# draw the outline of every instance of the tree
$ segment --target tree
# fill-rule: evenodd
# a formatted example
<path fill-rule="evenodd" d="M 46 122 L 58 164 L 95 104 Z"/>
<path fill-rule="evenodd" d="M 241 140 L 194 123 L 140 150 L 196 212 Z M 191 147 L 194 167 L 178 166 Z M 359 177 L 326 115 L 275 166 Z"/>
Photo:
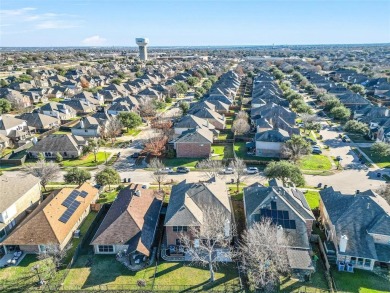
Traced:
<path fill-rule="evenodd" d="M 85 89 L 89 88 L 90 84 L 85 77 L 81 76 L 83 77 L 80 77 L 80 82 L 83 89 Z"/>
<path fill-rule="evenodd" d="M 264 173 L 267 178 L 275 178 L 280 180 L 284 183 L 282 184 L 285 185 L 290 181 L 295 184 L 295 185 L 300 186 L 304 185 L 305 181 L 301 171 L 299 167 L 296 165 L 287 161 L 281 161 L 277 162 L 273 162 L 269 163 L 267 167 L 265 168 Z"/>
<path fill-rule="evenodd" d="M 88 141 L 88 145 L 87 147 L 92 153 L 93 151 L 94 157 L 94 162 L 97 162 L 97 153 L 98 153 L 100 148 L 102 144 L 102 141 L 99 139 L 91 139 Z"/>
<path fill-rule="evenodd" d="M 37 159 L 39 160 L 43 160 L 44 162 L 45 158 L 45 157 L 43 153 L 41 151 L 39 154 L 38 152 Z"/>
<path fill-rule="evenodd" d="M 116 137 L 120 135 L 122 131 L 122 125 L 120 121 L 117 117 L 112 117 L 108 122 L 103 132 L 107 137 L 111 139 L 112 143 L 114 141 Z"/>
<path fill-rule="evenodd" d="M 163 169 L 165 169 L 165 166 L 161 160 L 157 158 L 153 158 L 150 160 L 149 167 L 153 170 L 152 179 L 155 180 L 157 182 L 159 187 L 159 191 L 161 191 L 161 184 L 166 180 L 167 176 L 167 174 L 162 172 Z"/>
<path fill-rule="evenodd" d="M 188 85 L 193 87 L 194 86 L 199 82 L 199 78 L 192 76 L 188 78 L 187 79 L 186 81 Z"/>
<path fill-rule="evenodd" d="M 189 108 L 189 104 L 186 102 L 181 102 L 179 106 L 179 107 L 182 111 L 183 115 L 184 115 L 188 112 Z"/>
<path fill-rule="evenodd" d="M 59 163 L 63 161 L 63 157 L 58 151 L 56 154 L 56 159 L 55 159 L 57 163 Z"/>
<path fill-rule="evenodd" d="M 250 126 L 247 120 L 243 119 L 235 119 L 232 126 L 232 130 L 234 134 L 241 135 L 246 133 L 250 130 Z"/>
<path fill-rule="evenodd" d="M 13 110 L 19 111 L 26 108 L 26 106 L 23 100 L 23 97 L 18 97 L 15 95 L 11 93 L 10 92 L 7 96 L 7 99 L 11 104 Z"/>
<path fill-rule="evenodd" d="M 2 79 L 0 81 L 0 87 L 3 88 L 8 86 L 8 84 L 6 80 Z"/>
<path fill-rule="evenodd" d="M 342 105 L 340 101 L 337 97 L 329 95 L 326 95 L 321 98 L 321 99 L 324 104 L 324 110 L 329 111 L 335 107 L 341 106 Z"/>
<path fill-rule="evenodd" d="M 88 171 L 84 169 L 74 167 L 70 170 L 64 175 L 64 181 L 67 183 L 75 183 L 79 185 L 80 185 L 90 179 L 91 179 L 91 173 Z"/>
<path fill-rule="evenodd" d="M 52 244 L 49 244 L 45 245 L 45 251 L 40 253 L 37 258 L 40 260 L 50 259 L 54 266 L 54 272 L 58 270 L 63 264 L 63 260 L 67 255 L 69 251 L 72 247 L 71 243 L 64 248 L 62 250 L 58 244 L 50 243 Z"/>
<path fill-rule="evenodd" d="M 342 106 L 338 106 L 331 109 L 330 114 L 336 119 L 341 120 L 345 120 L 349 119 L 351 115 L 351 111 L 344 106 L 340 105 Z"/>
<path fill-rule="evenodd" d="M 139 106 L 140 110 L 140 115 L 145 118 L 148 118 L 155 117 L 157 112 L 156 110 L 156 106 L 152 99 L 150 98 L 143 98 L 139 100 L 141 101 L 140 102 Z"/>
<path fill-rule="evenodd" d="M 269 220 L 263 220 L 263 221 L 255 223 L 243 234 L 242 241 L 239 246 L 238 253 L 241 263 L 241 269 L 248 277 L 249 284 L 252 290 L 259 289 L 265 292 L 273 292 L 278 289 L 279 279 L 281 275 L 287 273 L 289 270 L 289 264 L 287 252 L 287 248 L 289 245 L 289 240 L 284 231 L 276 226 Z"/>
<path fill-rule="evenodd" d="M 212 82 L 208 79 L 204 81 L 202 85 L 202 89 L 203 87 L 206 91 L 210 89 L 212 85 Z"/>
<path fill-rule="evenodd" d="M 384 185 L 380 188 L 377 190 L 377 193 L 383 197 L 388 203 L 390 206 L 390 186 L 389 184 L 385 184 L 387 185 Z"/>
<path fill-rule="evenodd" d="M 355 84 L 350 86 L 350 90 L 354 92 L 359 94 L 364 95 L 365 91 L 365 87 L 359 84 Z"/>
<path fill-rule="evenodd" d="M 369 129 L 367 125 L 364 123 L 354 120 L 348 120 L 344 126 L 344 129 L 346 132 L 362 134 L 364 135 L 368 133 Z"/>
<path fill-rule="evenodd" d="M 245 111 L 239 111 L 236 115 L 235 119 L 241 119 L 248 120 L 249 116 L 247 112 Z"/>
<path fill-rule="evenodd" d="M 222 161 L 218 160 L 205 159 L 203 160 L 198 162 L 197 164 L 197 168 L 202 170 L 202 171 L 207 178 L 210 178 L 217 177 L 220 173 L 223 168 L 223 166 Z"/>
<path fill-rule="evenodd" d="M 12 107 L 11 103 L 6 99 L 2 98 L 0 98 L 0 114 L 6 113 L 10 111 Z"/>
<path fill-rule="evenodd" d="M 45 191 L 46 191 L 46 187 L 47 183 L 56 179 L 60 173 L 60 169 L 59 165 L 52 161 L 47 162 L 44 160 L 38 160 L 36 163 L 30 164 L 25 165 L 23 170 L 25 174 L 30 174 L 36 177 L 40 178 L 41 184 Z"/>
<path fill-rule="evenodd" d="M 292 139 L 287 140 L 283 146 L 282 151 L 283 155 L 284 155 L 294 162 L 294 163 L 298 161 L 302 156 L 310 154 L 311 150 L 311 148 L 310 143 L 305 140 L 304 138 L 299 135 L 294 135 L 290 138 Z"/>
<path fill-rule="evenodd" d="M 389 156 L 390 154 L 390 144 L 383 142 L 377 142 L 373 144 L 370 149 L 372 152 L 378 155 L 383 157 L 384 156 Z"/>
<path fill-rule="evenodd" d="M 122 81 L 120 78 L 115 78 L 111 80 L 112 85 L 113 84 L 120 85 Z"/>
<path fill-rule="evenodd" d="M 111 189 L 111 185 L 118 184 L 119 184 L 121 180 L 118 172 L 112 168 L 108 167 L 106 167 L 106 168 L 95 175 L 95 179 L 97 183 L 98 184 L 102 186 L 108 185 L 109 186 L 109 190 Z"/>
<path fill-rule="evenodd" d="M 233 169 L 234 170 L 233 177 L 235 180 L 236 181 L 237 193 L 239 192 L 239 187 L 240 183 L 244 182 L 246 175 L 246 166 L 245 161 L 239 158 L 236 158 L 230 162 L 229 167 Z"/>
<path fill-rule="evenodd" d="M 215 271 L 220 262 L 220 258 L 232 258 L 233 254 L 232 248 L 230 244 L 234 235 L 234 227 L 232 223 L 231 214 L 222 208 L 217 208 L 214 206 L 206 205 L 201 207 L 200 206 L 203 215 L 202 224 L 195 223 L 189 227 L 189 233 L 182 233 L 180 237 L 180 241 L 184 247 L 187 253 L 191 258 L 193 262 L 204 266 L 208 266 L 210 274 L 210 281 L 215 282 Z"/>
<path fill-rule="evenodd" d="M 159 156 L 163 155 L 166 149 L 166 145 L 168 142 L 168 137 L 164 135 L 160 135 L 155 137 L 149 138 L 149 140 L 145 143 L 144 150 L 144 151 L 149 153 L 150 155 L 155 156 Z"/>
<path fill-rule="evenodd" d="M 137 113 L 133 112 L 123 112 L 119 113 L 118 117 L 121 122 L 123 126 L 127 128 L 127 131 L 129 131 L 129 129 L 132 129 L 142 125 L 142 119 Z"/>
<path fill-rule="evenodd" d="M 179 82 L 174 85 L 174 86 L 176 93 L 180 95 L 181 94 L 183 95 L 187 93 L 188 89 L 188 85 L 184 82 Z"/>

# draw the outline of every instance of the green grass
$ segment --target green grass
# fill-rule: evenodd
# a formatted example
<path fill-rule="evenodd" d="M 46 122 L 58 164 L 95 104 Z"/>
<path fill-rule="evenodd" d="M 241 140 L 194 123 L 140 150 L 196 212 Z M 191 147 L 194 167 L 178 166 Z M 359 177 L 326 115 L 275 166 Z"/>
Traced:
<path fill-rule="evenodd" d="M 304 170 L 313 170 L 318 171 L 316 170 L 324 171 L 329 170 L 333 167 L 332 166 L 331 162 L 327 156 L 323 155 L 309 155 L 302 157 L 299 163 L 300 168 Z"/>
<path fill-rule="evenodd" d="M 105 162 L 107 155 L 107 160 L 110 154 L 105 155 L 105 152 L 98 152 L 96 157 L 98 162 L 94 162 L 95 158 L 93 153 L 91 153 L 79 159 L 71 159 L 62 161 L 61 164 L 64 167 L 89 167 L 99 165 Z"/>
<path fill-rule="evenodd" d="M 116 199 L 117 195 L 119 192 L 115 190 L 111 191 L 102 193 L 99 198 L 97 202 L 102 204 L 105 203 L 110 203 L 114 201 Z"/>
<path fill-rule="evenodd" d="M 238 157 L 243 159 L 246 160 L 266 161 L 276 161 L 279 159 L 277 158 L 263 157 L 253 156 L 247 155 L 247 151 L 246 144 L 245 142 L 235 142 L 234 145 L 234 151 Z"/>
<path fill-rule="evenodd" d="M 239 184 L 238 193 L 237 190 L 237 184 L 227 184 L 229 195 L 231 196 L 232 200 L 239 200 L 239 201 L 243 199 L 243 190 L 246 186 L 246 184 L 245 183 L 241 183 Z"/>
<path fill-rule="evenodd" d="M 372 143 L 373 141 L 366 139 L 364 135 L 361 134 L 347 133 L 347 135 L 351 140 L 352 141 L 356 143 Z"/>
<path fill-rule="evenodd" d="M 205 158 L 173 158 L 171 159 L 165 158 L 162 160 L 165 166 L 170 167 L 177 167 L 182 166 L 184 167 L 195 168 L 195 166 L 198 162 L 199 161 L 203 160 Z"/>
<path fill-rule="evenodd" d="M 357 269 L 354 270 L 354 273 L 340 272 L 334 269 L 332 272 L 336 285 L 338 291 L 348 292 L 355 293 L 369 293 L 390 292 L 390 282 L 378 276 L 371 272 Z"/>
<path fill-rule="evenodd" d="M 59 130 L 53 133 L 57 135 L 64 134 L 68 134 L 72 133 L 69 131 L 65 131 Z"/>
<path fill-rule="evenodd" d="M 311 209 L 314 209 L 319 207 L 320 196 L 318 191 L 313 191 L 309 190 L 305 193 L 304 194 L 306 199 Z"/>
<path fill-rule="evenodd" d="M 234 157 L 233 150 L 233 146 L 231 145 L 224 145 L 220 146 L 211 146 L 213 152 L 212 155 L 212 159 L 215 160 L 220 160 L 232 158 Z"/>
<path fill-rule="evenodd" d="M 130 130 L 126 132 L 122 135 L 127 136 L 131 136 L 136 137 L 141 131 L 141 129 L 133 128 L 135 129 L 128 129 Z"/>
<path fill-rule="evenodd" d="M 381 156 L 372 152 L 370 148 L 359 148 L 377 165 L 381 168 L 390 168 L 390 156 Z"/>

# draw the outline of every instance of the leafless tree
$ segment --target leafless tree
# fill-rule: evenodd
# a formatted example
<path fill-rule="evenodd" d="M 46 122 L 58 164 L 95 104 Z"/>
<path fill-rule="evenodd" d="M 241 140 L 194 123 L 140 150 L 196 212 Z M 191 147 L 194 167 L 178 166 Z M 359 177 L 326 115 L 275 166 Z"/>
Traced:
<path fill-rule="evenodd" d="M 150 161 L 149 166 L 153 171 L 152 178 L 157 182 L 159 187 L 159 191 L 161 191 L 161 184 L 166 180 L 167 176 L 167 174 L 162 172 L 162 171 L 165 167 L 165 166 L 160 159 L 156 158 L 152 158 Z"/>
<path fill-rule="evenodd" d="M 152 99 L 150 98 L 141 98 L 139 104 L 140 116 L 146 119 L 150 119 L 155 117 L 157 113 L 155 104 L 154 104 Z"/>
<path fill-rule="evenodd" d="M 149 138 L 145 143 L 144 152 L 146 152 L 153 156 L 160 156 L 164 153 L 166 149 L 166 145 L 168 141 L 168 137 L 163 134 L 161 134 L 161 135 Z"/>
<path fill-rule="evenodd" d="M 46 245 L 45 246 L 45 252 L 41 252 L 38 256 L 38 260 L 50 259 L 52 262 L 54 266 L 54 272 L 58 270 L 63 264 L 63 260 L 67 255 L 69 251 L 72 247 L 71 243 L 64 248 L 62 250 L 58 244 L 51 243 Z"/>
<path fill-rule="evenodd" d="M 41 179 L 41 184 L 45 191 L 46 191 L 46 187 L 47 183 L 56 179 L 60 173 L 60 169 L 59 165 L 52 161 L 47 162 L 43 159 L 44 160 L 39 160 L 35 163 L 31 164 L 27 164 L 25 165 L 23 170 L 25 174 L 30 174 L 37 177 Z"/>
<path fill-rule="evenodd" d="M 239 158 L 237 158 L 230 162 L 229 167 L 233 169 L 234 171 L 233 176 L 236 182 L 237 188 L 237 193 L 239 190 L 239 185 L 245 180 L 246 174 L 246 170 L 245 172 L 246 166 L 245 162 L 241 159 Z"/>
<path fill-rule="evenodd" d="M 377 193 L 383 197 L 389 204 L 390 206 L 390 185 L 388 184 L 387 184 L 383 186 L 377 190 Z"/>
<path fill-rule="evenodd" d="M 222 161 L 218 160 L 205 159 L 199 162 L 198 163 L 197 168 L 202 170 L 204 174 L 207 178 L 210 178 L 217 177 L 220 173 L 223 168 L 223 166 Z"/>
<path fill-rule="evenodd" d="M 123 127 L 121 121 L 116 117 L 112 117 L 108 122 L 104 130 L 107 137 L 111 139 L 112 142 L 114 142 L 115 138 L 121 134 L 122 130 Z"/>
<path fill-rule="evenodd" d="M 245 111 L 239 111 L 236 115 L 235 119 L 237 120 L 238 119 L 245 119 L 247 121 L 249 117 L 248 113 Z"/>
<path fill-rule="evenodd" d="M 250 126 L 246 119 L 235 119 L 232 126 L 232 131 L 236 134 L 241 135 L 248 132 L 250 130 Z"/>
<path fill-rule="evenodd" d="M 12 109 L 16 111 L 20 111 L 24 109 L 27 109 L 26 104 L 24 100 L 25 98 L 22 96 L 19 97 L 11 93 L 7 95 L 6 98 L 11 104 L 12 105 Z"/>
<path fill-rule="evenodd" d="M 181 233 L 180 240 L 185 249 L 187 254 L 191 257 L 192 262 L 204 266 L 208 266 L 210 274 L 210 280 L 211 282 L 215 281 L 215 271 L 217 268 L 219 263 L 229 260 L 233 257 L 233 251 L 231 245 L 230 245 L 235 232 L 234 226 L 231 218 L 231 214 L 222 208 L 218 208 L 209 206 L 205 206 L 200 209 L 203 211 L 203 218 L 202 223 L 200 226 L 196 223 L 189 228 L 189 233 Z"/>
<path fill-rule="evenodd" d="M 288 272 L 289 268 L 288 255 L 287 257 L 288 238 L 283 229 L 272 224 L 271 220 L 264 220 L 264 221 L 256 223 L 243 234 L 242 238 L 242 242 L 239 247 L 238 254 L 241 260 L 241 270 L 246 273 L 252 289 L 261 289 L 267 292 L 273 292 L 276 288 L 278 284 L 280 275 Z"/>

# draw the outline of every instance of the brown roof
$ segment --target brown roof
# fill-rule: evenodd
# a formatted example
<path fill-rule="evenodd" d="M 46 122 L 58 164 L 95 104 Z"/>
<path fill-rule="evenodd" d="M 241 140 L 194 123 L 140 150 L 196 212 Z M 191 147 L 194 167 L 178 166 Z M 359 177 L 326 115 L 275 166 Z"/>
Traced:
<path fill-rule="evenodd" d="M 76 189 L 79 191 L 85 191 L 89 194 L 84 198 L 79 196 L 75 199 L 81 203 L 66 223 L 59 221 L 60 216 L 68 209 L 62 204 L 74 189 L 70 188 L 64 188 L 51 194 L 4 240 L 2 244 L 9 245 L 29 245 L 52 244 L 62 244 L 73 228 L 77 223 L 81 216 L 89 206 L 96 198 L 98 193 L 97 189 L 93 187 L 89 183 L 85 183 Z"/>
<path fill-rule="evenodd" d="M 162 203 L 162 201 L 156 197 L 155 191 L 148 189 L 142 189 L 140 184 L 133 184 L 128 187 L 120 191 L 118 195 L 97 231 L 90 245 L 112 245 L 116 244 L 125 245 L 129 245 L 128 253 L 136 250 L 148 256 L 152 245 Z M 140 195 L 135 194 L 136 190 L 140 190 Z"/>

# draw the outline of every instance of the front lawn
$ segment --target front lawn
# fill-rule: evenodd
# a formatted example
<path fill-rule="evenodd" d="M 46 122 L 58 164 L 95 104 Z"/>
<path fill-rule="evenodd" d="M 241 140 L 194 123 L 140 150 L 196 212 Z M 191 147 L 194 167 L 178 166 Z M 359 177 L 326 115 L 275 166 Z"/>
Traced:
<path fill-rule="evenodd" d="M 195 168 L 195 166 L 198 162 L 199 161 L 203 160 L 205 158 L 173 158 L 171 159 L 165 158 L 161 160 L 163 162 L 165 166 L 170 167 L 177 167 L 182 166 L 184 167 Z"/>
<path fill-rule="evenodd" d="M 313 191 L 309 190 L 305 193 L 304 194 L 306 199 L 311 209 L 314 209 L 319 207 L 320 196 L 318 191 Z"/>
<path fill-rule="evenodd" d="M 265 161 L 277 161 L 280 159 L 276 158 L 266 157 L 261 157 L 249 155 L 247 153 L 246 142 L 235 142 L 234 145 L 234 152 L 236 153 L 237 157 L 241 158 L 245 160 Z"/>
<path fill-rule="evenodd" d="M 219 145 L 217 146 L 211 146 L 212 150 L 212 159 L 214 160 L 218 160 L 229 159 L 234 157 L 233 152 L 233 146 L 231 145 Z"/>
<path fill-rule="evenodd" d="M 141 131 L 141 129 L 133 128 L 135 129 L 130 129 L 122 134 L 125 136 L 131 136 L 136 137 Z"/>
<path fill-rule="evenodd" d="M 339 292 L 344 291 L 342 292 L 361 293 L 369 293 L 390 292 L 390 282 L 385 280 L 384 278 L 378 276 L 371 272 L 357 269 L 354 270 L 354 273 L 340 272 L 333 268 L 332 273 L 334 278 L 337 289 Z"/>
<path fill-rule="evenodd" d="M 371 143 L 374 141 L 369 140 L 364 136 L 366 135 L 359 134 L 349 133 L 345 134 L 350 138 L 350 140 L 356 143 Z"/>
<path fill-rule="evenodd" d="M 246 184 L 245 183 L 241 183 L 239 184 L 238 193 L 237 190 L 237 184 L 227 184 L 229 195 L 231 196 L 232 200 L 242 200 L 243 198 L 243 190 L 246 186 Z M 252 175 L 255 176 L 257 175 Z"/>
<path fill-rule="evenodd" d="M 102 164 L 106 161 L 106 156 L 108 160 L 110 153 L 100 152 L 98 152 L 96 157 L 97 161 L 97 162 L 94 161 L 95 157 L 93 153 L 91 153 L 85 156 L 78 159 L 73 159 L 63 160 L 60 164 L 64 167 L 90 167 Z"/>
<path fill-rule="evenodd" d="M 116 198 L 119 192 L 118 191 L 114 189 L 113 191 L 105 192 L 101 193 L 97 202 L 102 204 L 106 203 L 110 203 L 114 201 Z"/>
<path fill-rule="evenodd" d="M 319 170 L 323 171 L 325 170 L 329 170 L 333 167 L 332 166 L 331 162 L 327 156 L 323 155 L 319 155 L 313 154 L 315 155 L 309 155 L 302 157 L 300 161 L 299 162 L 299 167 L 304 170 Z"/>
<path fill-rule="evenodd" d="M 390 168 L 390 156 L 381 156 L 372 152 L 370 148 L 360 148 L 371 160 L 381 168 Z"/>

